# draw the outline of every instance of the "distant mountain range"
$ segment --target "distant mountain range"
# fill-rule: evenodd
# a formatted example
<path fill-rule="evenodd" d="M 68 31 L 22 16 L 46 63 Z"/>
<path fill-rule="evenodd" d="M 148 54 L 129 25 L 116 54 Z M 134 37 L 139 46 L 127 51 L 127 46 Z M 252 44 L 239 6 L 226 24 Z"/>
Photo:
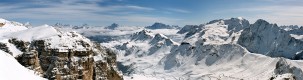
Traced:
<path fill-rule="evenodd" d="M 239 17 L 238 18 L 222 19 L 215 20 L 199 25 L 187 25 L 181 28 L 177 26 L 169 25 L 157 22 L 150 26 L 143 27 L 133 26 L 121 26 L 115 23 L 109 26 L 103 27 L 94 27 L 87 24 L 81 26 L 77 26 L 58 24 L 52 26 L 46 25 L 35 27 L 27 27 L 26 24 L 0 19 L 0 52 L 7 55 L 0 55 L 3 62 L 11 62 L 18 65 L 11 66 L 26 71 L 16 75 L 21 75 L 26 74 L 31 77 L 25 79 L 64 79 L 107 80 L 163 80 L 165 79 L 172 80 L 249 80 L 303 80 L 303 28 L 295 25 L 285 26 L 280 26 L 267 22 L 266 20 L 260 19 L 253 23 L 243 18 Z M 1 62 L 1 66 L 5 64 Z"/>

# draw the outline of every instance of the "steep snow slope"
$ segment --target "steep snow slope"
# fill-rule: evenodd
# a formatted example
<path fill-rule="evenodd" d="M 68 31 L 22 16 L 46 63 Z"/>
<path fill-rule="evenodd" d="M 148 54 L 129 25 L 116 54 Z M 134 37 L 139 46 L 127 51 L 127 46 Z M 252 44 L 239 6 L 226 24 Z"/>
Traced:
<path fill-rule="evenodd" d="M 257 54 L 248 52 L 246 49 L 236 44 L 214 44 L 200 45 L 192 46 L 188 44 L 183 44 L 173 51 L 168 55 L 161 60 L 160 64 L 160 68 L 158 67 L 155 73 L 170 72 L 165 74 L 171 76 L 183 79 L 195 79 L 193 80 L 200 79 L 224 79 L 224 80 L 228 79 L 237 80 L 241 79 L 248 80 L 254 80 L 259 79 L 264 80 L 269 79 L 276 76 L 289 74 L 293 75 L 287 78 L 297 77 L 295 79 L 302 79 L 302 67 L 297 63 L 293 61 L 287 60 L 285 61 L 290 61 L 283 65 L 290 66 L 296 66 L 294 67 L 284 68 L 280 68 L 276 66 L 280 60 L 279 58 L 272 58 Z M 276 70 L 289 71 L 284 73 L 275 73 Z M 292 62 L 291 65 L 289 62 Z M 286 59 L 280 58 L 284 60 Z"/>
<path fill-rule="evenodd" d="M 5 52 L 1 50 L 0 51 L 0 72 L 1 70 L 0 76 L 1 80 L 46 80 L 42 78 L 35 74 L 35 72 L 24 67 L 17 62 L 14 57 Z"/>

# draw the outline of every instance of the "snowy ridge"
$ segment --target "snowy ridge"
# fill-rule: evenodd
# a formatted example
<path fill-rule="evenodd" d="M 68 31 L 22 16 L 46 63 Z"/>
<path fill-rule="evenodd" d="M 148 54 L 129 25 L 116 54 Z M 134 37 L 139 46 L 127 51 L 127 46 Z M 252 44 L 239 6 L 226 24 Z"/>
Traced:
<path fill-rule="evenodd" d="M 169 48 L 159 47 L 160 49 L 153 47 L 154 44 L 164 44 L 162 39 L 171 40 L 161 34 L 149 35 L 148 31 L 141 31 L 141 34 L 134 37 L 132 41 L 120 45 L 122 46 L 115 48 L 123 50 L 117 52 L 121 53 L 118 58 L 123 66 L 127 66 L 125 75 L 139 78 L 143 76 L 150 79 L 169 79 L 173 80 L 184 79 L 196 80 L 203 79 L 207 80 L 212 79 L 216 80 L 220 79 L 227 80 L 238 80 L 242 79 L 247 80 L 256 80 L 260 79 L 263 80 L 272 79 L 276 80 L 287 79 L 295 79 L 302 80 L 302 62 L 281 58 L 274 58 L 262 55 L 256 52 L 251 52 L 251 50 L 241 44 L 237 44 L 242 41 L 243 35 L 249 35 L 252 33 L 246 33 L 247 29 L 253 29 L 260 30 L 259 33 L 262 33 L 262 29 L 272 29 L 270 30 L 263 30 L 269 32 L 274 32 L 274 34 L 267 34 L 262 36 L 273 35 L 281 35 L 275 32 L 284 32 L 279 28 L 275 29 L 275 25 L 268 25 L 263 28 L 263 21 L 258 21 L 254 24 L 250 25 L 248 21 L 242 18 L 233 18 L 229 19 L 222 19 L 210 21 L 209 23 L 198 25 L 187 25 L 175 34 L 184 36 L 183 40 L 179 44 Z M 289 36 L 291 29 L 286 35 L 292 39 L 293 39 L 297 45 L 297 40 L 302 39 L 298 31 Z M 302 51 L 296 53 L 297 57 L 303 55 L 302 49 L 297 49 Z M 153 54 L 147 53 L 151 51 L 157 52 Z M 259 46 L 261 47 L 259 43 L 251 43 Z M 165 55 L 159 55 L 159 51 Z M 269 44 L 260 44 L 264 46 Z M 299 47 L 291 47 L 295 49 Z M 280 51 L 284 49 L 276 49 Z M 258 22 L 262 23 L 257 25 Z M 150 35 L 150 38 L 146 37 Z M 272 38 L 272 36 L 266 38 Z"/>
<path fill-rule="evenodd" d="M 131 66 L 125 70 L 122 70 L 122 72 L 128 72 L 123 74 L 127 75 L 135 73 L 140 73 L 143 71 L 139 71 L 153 66 L 157 64 L 160 60 L 162 58 L 169 53 L 169 50 L 173 48 L 178 46 L 179 44 L 170 39 L 166 36 L 162 34 L 158 33 L 154 33 L 150 31 L 146 30 L 142 30 L 142 31 L 134 33 L 133 36 L 130 37 L 128 42 L 124 43 L 121 45 L 117 45 L 116 48 L 120 54 L 118 56 L 118 61 L 123 64 L 119 65 L 122 66 Z"/>
<path fill-rule="evenodd" d="M 242 29 L 246 28 L 249 24 L 250 23 L 246 20 L 241 18 L 232 18 L 230 19 L 222 19 L 210 21 L 210 22 L 204 25 L 194 26 L 189 26 L 191 25 L 186 26 L 179 31 L 178 33 L 186 33 L 186 35 L 183 41 L 194 45 L 196 41 L 203 41 L 203 43 L 208 44 L 213 44 L 217 43 L 218 44 L 223 43 L 227 43 L 236 42 L 233 40 L 238 40 L 235 38 L 238 38 L 239 34 L 240 33 Z"/>
<path fill-rule="evenodd" d="M 178 43 L 173 41 L 164 35 L 159 33 L 155 34 L 153 32 L 146 30 L 142 30 L 142 31 L 134 33 L 131 37 L 128 42 L 124 43 L 122 44 L 124 45 L 119 45 L 118 44 L 117 49 L 126 50 L 125 56 L 126 55 L 132 54 L 133 53 L 131 52 L 136 52 L 134 53 L 135 54 L 140 54 L 140 56 L 145 55 L 149 55 L 153 54 L 159 50 L 157 49 L 172 47 L 170 46 L 175 46 L 179 45 Z"/>
<path fill-rule="evenodd" d="M 232 32 L 231 31 L 237 32 L 243 29 L 248 27 L 249 25 L 249 21 L 245 19 L 241 18 L 243 17 L 237 17 L 239 18 L 224 19 L 215 20 L 211 21 L 208 23 L 206 24 L 212 24 L 217 23 L 217 25 L 227 25 L 228 29 L 228 31 Z"/>
<path fill-rule="evenodd" d="M 38 40 L 46 38 L 53 36 L 56 36 L 60 34 L 61 32 L 58 31 L 54 28 L 48 25 L 42 25 L 44 26 L 40 26 L 33 28 L 29 28 L 31 29 L 24 30 L 10 34 L 11 35 L 7 35 L 4 37 L 11 38 L 16 38 L 21 40 L 28 41 Z"/>
<path fill-rule="evenodd" d="M 8 80 L 25 80 L 23 79 L 30 80 L 46 80 L 39 76 L 36 72 L 35 72 L 26 68 L 19 63 L 14 57 L 23 54 L 14 44 L 9 43 L 7 37 L 5 37 L 5 36 L 10 34 L 28 29 L 25 25 L 17 22 L 10 21 L 0 18 L 0 56 L 0 67 L 1 71 L 0 75 L 1 79 Z"/>
<path fill-rule="evenodd" d="M 12 38 L 16 38 L 16 39 L 24 41 L 29 42 L 37 40 L 45 40 L 45 44 L 49 45 L 47 47 L 50 49 L 59 49 L 60 52 L 65 52 L 69 49 L 74 49 L 77 51 L 86 51 L 87 49 L 85 45 L 80 45 L 81 43 L 85 43 L 91 45 L 92 45 L 90 41 L 90 40 L 75 32 L 61 32 L 57 30 L 53 27 L 47 25 L 43 25 L 43 26 L 36 27 L 21 31 L 10 34 L 12 35 L 8 35 L 5 37 Z"/>
<path fill-rule="evenodd" d="M 184 76 L 178 78 L 185 79 L 228 79 L 235 80 L 242 79 L 247 80 L 264 79 L 268 79 L 274 76 L 286 75 L 288 72 L 281 74 L 274 74 L 273 72 L 275 71 L 277 62 L 279 61 L 279 59 L 267 57 L 262 55 L 256 55 L 258 54 L 248 52 L 247 50 L 239 45 L 235 44 L 226 44 L 216 45 L 218 44 L 213 45 L 209 44 L 210 45 L 200 45 L 195 47 L 188 44 L 184 44 L 162 59 L 160 63 L 162 66 L 163 71 L 170 71 L 165 75 L 172 75 L 170 76 L 179 75 L 188 75 Z M 302 79 L 302 69 L 298 69 L 294 71 L 299 73 L 290 73 L 295 75 L 298 80 Z M 285 64 L 288 66 L 295 66 L 299 68 L 303 67 L 297 65 L 291 64 Z M 161 71 L 157 72 L 161 74 Z M 286 60 L 289 61 L 291 60 Z"/>
<path fill-rule="evenodd" d="M 152 39 L 154 36 L 154 35 L 151 31 L 145 30 L 143 30 L 139 32 L 134 33 L 136 34 L 131 35 L 131 40 L 134 41 L 144 41 Z"/>
<path fill-rule="evenodd" d="M 196 33 L 197 30 L 201 30 L 201 28 L 205 25 L 198 25 L 200 26 L 196 25 L 185 25 L 182 29 L 177 32 L 178 34 L 191 33 Z M 188 34 L 188 36 L 192 36 L 190 35 Z"/>
<path fill-rule="evenodd" d="M 4 19 L 0 18 L 0 40 L 2 36 L 7 34 L 11 34 L 10 33 L 19 31 L 27 29 L 27 27 L 23 26 L 23 24 L 16 22 L 8 21 Z"/>

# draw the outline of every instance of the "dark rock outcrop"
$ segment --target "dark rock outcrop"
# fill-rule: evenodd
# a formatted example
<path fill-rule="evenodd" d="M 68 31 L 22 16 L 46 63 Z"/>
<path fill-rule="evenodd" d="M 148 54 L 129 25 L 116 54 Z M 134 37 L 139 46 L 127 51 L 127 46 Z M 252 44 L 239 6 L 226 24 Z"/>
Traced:
<path fill-rule="evenodd" d="M 274 70 L 275 76 L 274 76 L 270 79 L 274 79 L 278 77 L 282 77 L 286 80 L 302 80 L 303 78 L 303 73 L 301 69 L 297 67 L 293 66 L 291 66 L 292 64 L 287 61 L 287 60 L 283 58 L 279 58 L 279 60 L 276 64 L 276 68 Z M 283 75 L 285 76 L 280 76 Z"/>
<path fill-rule="evenodd" d="M 117 29 L 115 28 L 119 27 L 119 25 L 115 23 L 114 23 L 109 26 L 105 27 L 105 29 Z"/>

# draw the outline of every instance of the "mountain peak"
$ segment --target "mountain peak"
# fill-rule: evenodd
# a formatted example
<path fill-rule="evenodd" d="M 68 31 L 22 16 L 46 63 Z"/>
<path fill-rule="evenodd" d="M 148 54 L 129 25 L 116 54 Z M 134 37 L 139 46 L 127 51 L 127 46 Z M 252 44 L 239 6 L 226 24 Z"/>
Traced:
<path fill-rule="evenodd" d="M 219 19 L 213 20 L 207 23 L 208 24 L 212 24 L 217 22 L 241 22 L 245 21 L 246 22 L 247 21 L 248 22 L 245 18 L 239 17 L 235 18 L 225 19 Z M 227 23 L 225 23 L 225 24 L 226 24 Z"/>
<path fill-rule="evenodd" d="M 143 40 L 152 39 L 154 37 L 151 31 L 145 30 L 145 29 L 139 32 L 137 32 L 130 36 L 132 37 L 131 40 L 135 40 L 135 41 L 139 40 Z"/>
<path fill-rule="evenodd" d="M 179 27 L 177 26 L 173 26 L 167 25 L 163 23 L 157 22 L 155 22 L 152 26 L 148 26 L 144 28 L 153 29 L 175 29 Z"/>
<path fill-rule="evenodd" d="M 177 32 L 179 34 L 183 34 L 189 32 L 195 32 L 201 28 L 201 27 L 205 25 L 198 25 L 200 26 L 196 25 L 185 25 L 182 29 Z"/>
<path fill-rule="evenodd" d="M 254 24 L 269 24 L 269 22 L 265 21 L 267 20 L 262 19 L 258 19 Z"/>
<path fill-rule="evenodd" d="M 105 27 L 105 29 L 115 29 L 120 26 L 116 23 L 114 23 L 109 26 Z"/>
<path fill-rule="evenodd" d="M 243 20 L 245 18 L 241 17 L 237 17 L 238 19 Z"/>

